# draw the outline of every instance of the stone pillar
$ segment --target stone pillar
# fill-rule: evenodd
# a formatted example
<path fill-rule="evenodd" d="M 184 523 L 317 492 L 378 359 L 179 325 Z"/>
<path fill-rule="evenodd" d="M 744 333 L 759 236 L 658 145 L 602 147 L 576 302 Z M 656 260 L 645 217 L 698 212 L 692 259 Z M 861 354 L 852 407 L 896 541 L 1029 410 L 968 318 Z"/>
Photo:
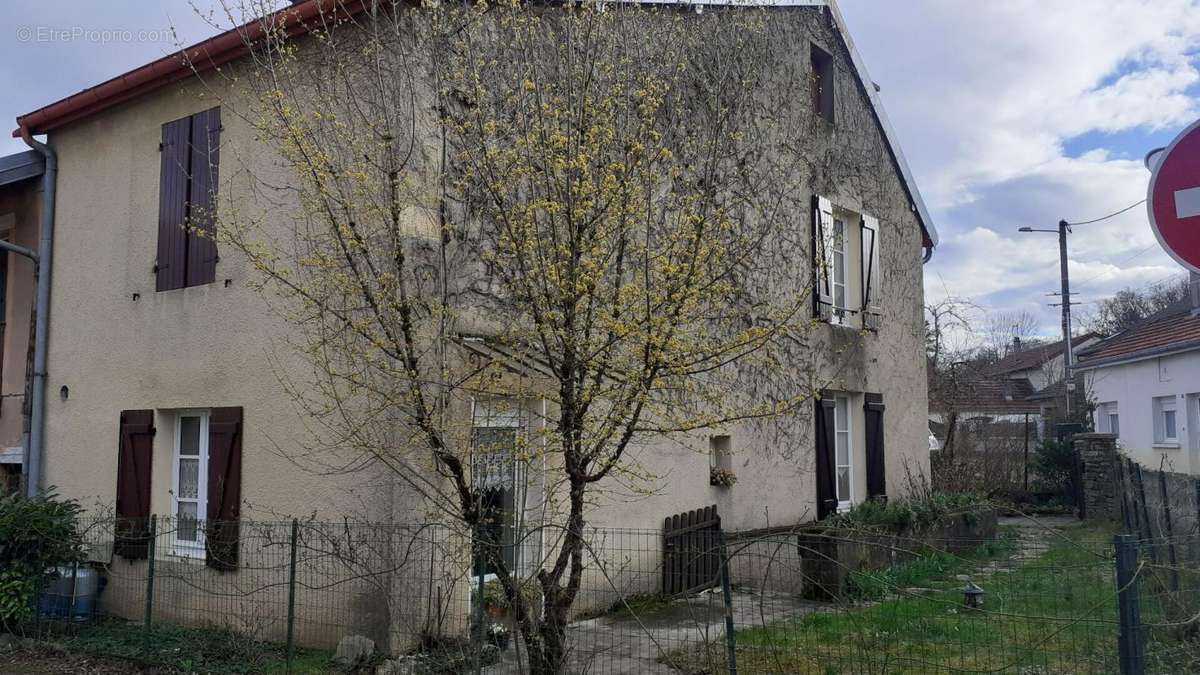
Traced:
<path fill-rule="evenodd" d="M 1120 475 L 1118 464 L 1119 458 L 1116 445 L 1117 438 L 1114 434 L 1100 433 L 1085 433 L 1073 435 L 1073 447 L 1079 464 L 1084 512 L 1088 520 L 1104 520 L 1115 521 L 1120 519 L 1121 513 Z"/>

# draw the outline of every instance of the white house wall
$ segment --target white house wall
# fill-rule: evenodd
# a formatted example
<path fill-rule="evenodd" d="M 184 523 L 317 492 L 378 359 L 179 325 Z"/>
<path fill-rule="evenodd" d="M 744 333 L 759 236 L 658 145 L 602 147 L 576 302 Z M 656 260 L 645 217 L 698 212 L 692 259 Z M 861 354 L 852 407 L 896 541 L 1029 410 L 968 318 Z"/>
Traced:
<path fill-rule="evenodd" d="M 1197 394 L 1200 390 L 1200 352 L 1193 351 L 1088 370 L 1092 398 L 1099 404 L 1117 401 L 1119 418 L 1119 439 L 1126 453 L 1141 464 L 1153 468 L 1164 465 L 1176 471 L 1200 475 L 1200 422 L 1197 418 Z M 1175 395 L 1176 401 L 1179 448 L 1174 448 L 1155 443 L 1153 398 Z M 1097 420 L 1097 429 L 1102 431 L 1108 428 Z"/>

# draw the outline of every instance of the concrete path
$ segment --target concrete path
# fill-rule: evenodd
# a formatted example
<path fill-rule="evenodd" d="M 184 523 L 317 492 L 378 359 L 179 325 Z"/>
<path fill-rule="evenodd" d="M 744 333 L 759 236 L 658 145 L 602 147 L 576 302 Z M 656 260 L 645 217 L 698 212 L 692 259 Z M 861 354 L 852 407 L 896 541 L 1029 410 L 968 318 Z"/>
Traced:
<path fill-rule="evenodd" d="M 568 629 L 571 673 L 592 675 L 679 674 L 668 665 L 658 661 L 661 657 L 679 649 L 722 640 L 725 632 L 724 604 L 719 589 L 673 601 L 662 607 L 642 613 L 635 619 L 603 617 L 574 623 Z M 737 590 L 732 593 L 733 618 L 737 626 L 742 627 L 773 622 L 828 608 L 825 604 L 807 601 L 791 594 Z M 519 673 L 517 650 L 511 647 L 504 654 L 500 663 L 485 670 L 488 674 L 507 675 Z"/>

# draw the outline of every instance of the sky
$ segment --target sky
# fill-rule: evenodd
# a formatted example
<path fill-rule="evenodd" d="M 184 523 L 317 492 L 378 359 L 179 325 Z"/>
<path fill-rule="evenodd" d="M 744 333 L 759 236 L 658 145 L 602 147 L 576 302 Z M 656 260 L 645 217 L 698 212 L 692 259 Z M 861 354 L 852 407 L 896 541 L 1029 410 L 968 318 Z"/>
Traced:
<path fill-rule="evenodd" d="M 1017 227 L 1054 228 L 1060 219 L 1079 222 L 1114 212 L 1144 198 L 1149 175 L 1141 161 L 1148 150 L 1165 145 L 1200 112 L 1200 0 L 841 0 L 839 5 L 883 101 L 940 235 L 941 243 L 925 270 L 927 303 L 951 296 L 971 300 L 985 313 L 1028 311 L 1036 317 L 1040 333 L 1052 336 L 1058 329 L 1058 311 L 1045 294 L 1059 289 L 1057 239 L 1051 234 L 1018 234 Z M 0 121 L 15 117 L 213 34 L 211 0 L 174 0 L 109 0 L 103 3 L 43 0 L 36 3 L 3 3 L 0 12 Z M 1157 245 L 1142 206 L 1100 223 L 1078 226 L 1070 237 L 1070 276 L 1082 314 L 1123 286 L 1150 286 L 1183 273 Z M 22 151 L 25 145 L 0 133 L 0 154 Z"/>

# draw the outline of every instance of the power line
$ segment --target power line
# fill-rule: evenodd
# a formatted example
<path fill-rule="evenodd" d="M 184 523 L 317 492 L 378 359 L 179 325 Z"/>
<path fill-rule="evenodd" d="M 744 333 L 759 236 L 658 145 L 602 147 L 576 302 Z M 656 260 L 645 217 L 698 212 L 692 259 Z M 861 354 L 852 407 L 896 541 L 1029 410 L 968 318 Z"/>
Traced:
<path fill-rule="evenodd" d="M 1104 216 L 1090 220 L 1078 222 L 1068 222 L 1067 224 L 1071 226 L 1091 224 L 1105 220 L 1114 217 L 1130 210 L 1146 202 L 1144 198 L 1120 210 Z"/>
<path fill-rule="evenodd" d="M 1156 242 L 1155 242 L 1137 252 L 1125 259 L 1112 265 L 1119 268 L 1155 248 L 1160 245 Z M 1082 282 L 1082 284 L 1089 284 L 1108 272 L 1099 272 Z"/>

